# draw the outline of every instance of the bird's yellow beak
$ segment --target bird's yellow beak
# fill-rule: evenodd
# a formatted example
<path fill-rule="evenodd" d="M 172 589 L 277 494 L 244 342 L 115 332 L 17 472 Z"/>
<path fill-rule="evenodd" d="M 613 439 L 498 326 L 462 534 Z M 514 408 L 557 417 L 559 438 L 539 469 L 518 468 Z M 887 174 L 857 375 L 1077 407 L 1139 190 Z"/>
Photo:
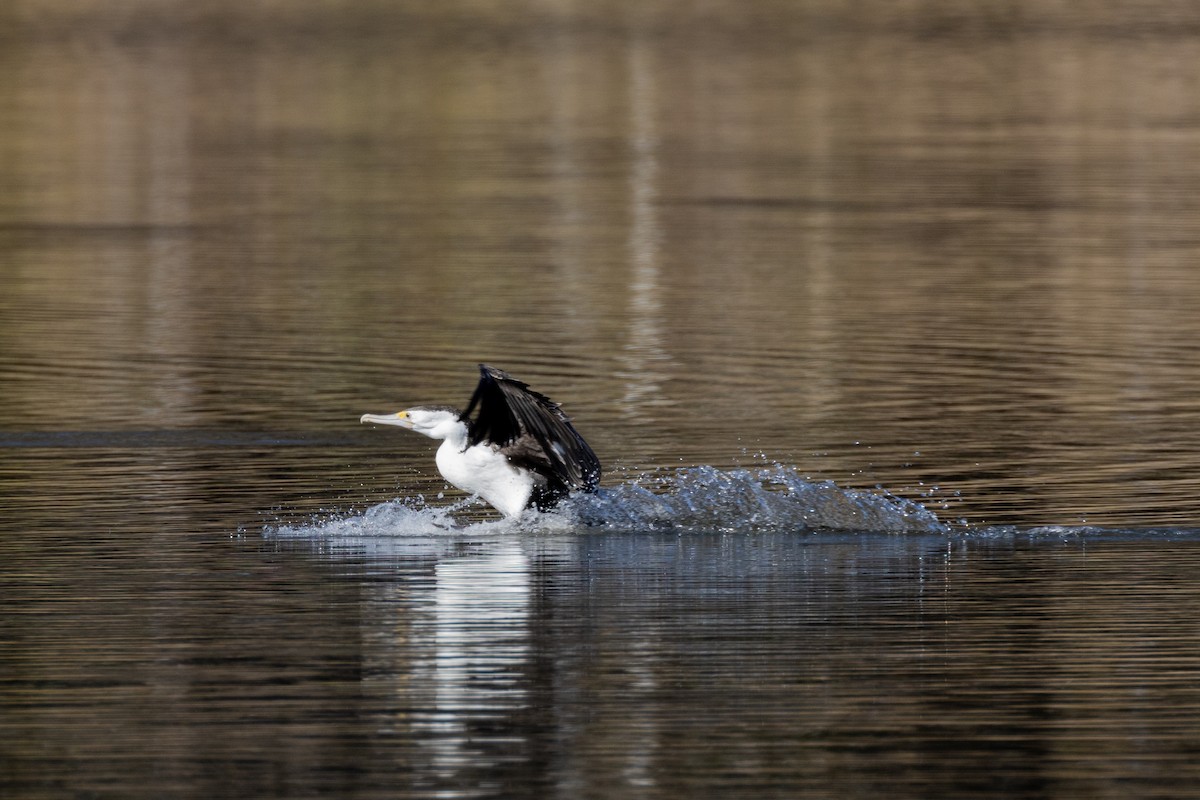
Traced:
<path fill-rule="evenodd" d="M 411 429 L 413 425 L 406 410 L 391 414 L 383 415 L 369 414 L 365 414 L 360 417 L 360 423 L 369 423 L 373 424 L 397 426 Z"/>

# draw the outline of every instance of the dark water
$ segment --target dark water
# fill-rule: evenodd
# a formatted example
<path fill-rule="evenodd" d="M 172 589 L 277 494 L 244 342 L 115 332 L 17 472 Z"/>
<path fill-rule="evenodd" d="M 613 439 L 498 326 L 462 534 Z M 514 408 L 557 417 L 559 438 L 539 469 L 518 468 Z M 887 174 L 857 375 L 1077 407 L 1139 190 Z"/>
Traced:
<path fill-rule="evenodd" d="M 1195 796 L 1200 762 L 1200 314 L 1200 18 L 1190 4 L 724 3 L 177 3 L 23 0 L 0 7 L 0 795 L 7 797 L 1064 797 Z M 537 520 L 503 523 L 438 480 L 426 439 L 357 425 L 360 413 L 468 399 L 478 361 L 497 363 L 563 402 L 606 466 L 603 494 Z"/>

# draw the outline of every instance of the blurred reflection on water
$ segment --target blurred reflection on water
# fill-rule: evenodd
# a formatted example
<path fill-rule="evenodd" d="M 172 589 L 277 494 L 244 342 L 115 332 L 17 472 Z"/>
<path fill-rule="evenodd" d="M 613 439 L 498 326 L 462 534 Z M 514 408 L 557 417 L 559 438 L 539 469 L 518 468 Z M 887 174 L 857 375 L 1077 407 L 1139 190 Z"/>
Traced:
<path fill-rule="evenodd" d="M 3 631 L 5 787 L 18 796 L 53 796 L 57 788 L 123 796 L 296 796 L 422 797 L 671 796 L 697 791 L 773 796 L 893 794 L 897 796 L 1107 796 L 1114 787 L 1186 797 L 1200 776 L 1194 755 L 1197 663 L 1195 570 L 1200 566 L 1196 537 L 1112 531 L 1084 536 L 1063 529 L 966 537 L 839 534 L 440 535 L 344 540 L 178 539 L 151 556 L 147 540 L 93 533 L 86 541 L 49 541 L 5 564 L 11 575 Z"/>
<path fill-rule="evenodd" d="M 1200 42 L 1197 12 L 1189 3 L 793 3 L 452 2 L 443 4 L 16 0 L 0 7 L 0 561 L 7 610 L 0 622 L 0 788 L 20 794 L 446 796 L 667 796 L 707 786 L 763 794 L 1113 794 L 1117 784 L 1174 794 L 1194 783 L 1194 533 L 1200 513 L 1200 270 Z M 951 537 L 570 533 L 321 542 L 258 539 L 263 521 L 352 513 L 397 496 L 440 495 L 428 442 L 356 426 L 362 411 L 466 399 L 478 360 L 500 364 L 564 403 L 606 464 L 609 487 L 679 466 L 775 463 L 846 488 L 882 487 L 963 524 Z M 1155 527 L 1142 535 L 1069 526 L 1034 536 L 1025 525 Z"/>
<path fill-rule="evenodd" d="M 362 410 L 420 401 L 462 402 L 477 360 L 494 361 L 554 392 L 580 420 L 608 463 L 632 467 L 737 462 L 759 452 L 817 475 L 954 503 L 953 514 L 973 521 L 1175 523 L 1197 518 L 1198 340 L 1199 99 L 1188 67 L 1200 53 L 1183 6 L 1052 9 L 1033 3 L 984 12 L 933 2 L 918 8 L 713 4 L 683 12 L 670 5 L 448 5 L 421 12 L 372 3 L 323 8 L 210 2 L 169 10 L 132 1 L 114 7 L 31 0 L 9 7 L 0 84 L 3 272 L 0 425 L 14 430 L 206 428 L 340 430 Z M 424 449 L 374 438 L 424 470 Z M 390 493 L 390 478 L 371 467 L 360 479 Z"/>

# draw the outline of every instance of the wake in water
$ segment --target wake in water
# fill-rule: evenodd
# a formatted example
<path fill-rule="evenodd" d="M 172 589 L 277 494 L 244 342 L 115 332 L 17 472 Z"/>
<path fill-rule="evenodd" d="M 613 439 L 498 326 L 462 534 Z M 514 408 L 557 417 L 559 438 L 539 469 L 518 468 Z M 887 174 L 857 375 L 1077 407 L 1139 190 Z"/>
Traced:
<path fill-rule="evenodd" d="M 708 466 L 680 469 L 668 474 L 643 477 L 589 494 L 572 495 L 551 513 L 530 513 L 518 519 L 483 522 L 463 516 L 473 503 L 469 500 L 446 506 L 427 506 L 422 499 L 392 501 L 372 507 L 363 514 L 302 525 L 269 526 L 266 535 L 283 538 L 418 536 L 470 532 L 564 532 L 587 529 L 633 532 L 687 531 L 708 532 L 801 531 L 810 530 L 942 533 L 949 529 L 934 514 L 920 504 L 884 493 L 841 489 L 830 481 L 810 482 L 787 466 L 777 465 L 768 468 L 722 470 Z"/>

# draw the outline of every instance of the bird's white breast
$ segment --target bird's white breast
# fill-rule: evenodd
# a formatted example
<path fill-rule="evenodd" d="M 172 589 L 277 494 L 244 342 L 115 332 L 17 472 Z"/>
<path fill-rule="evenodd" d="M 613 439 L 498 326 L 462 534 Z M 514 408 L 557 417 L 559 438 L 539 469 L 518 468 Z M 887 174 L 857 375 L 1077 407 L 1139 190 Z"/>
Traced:
<path fill-rule="evenodd" d="M 529 473 L 515 469 L 506 458 L 490 445 L 484 444 L 468 447 L 465 451 L 449 440 L 445 440 L 436 453 L 436 464 L 443 477 L 450 483 L 463 491 L 480 496 L 507 516 L 518 516 L 528 504 L 533 488 L 533 478 Z"/>

